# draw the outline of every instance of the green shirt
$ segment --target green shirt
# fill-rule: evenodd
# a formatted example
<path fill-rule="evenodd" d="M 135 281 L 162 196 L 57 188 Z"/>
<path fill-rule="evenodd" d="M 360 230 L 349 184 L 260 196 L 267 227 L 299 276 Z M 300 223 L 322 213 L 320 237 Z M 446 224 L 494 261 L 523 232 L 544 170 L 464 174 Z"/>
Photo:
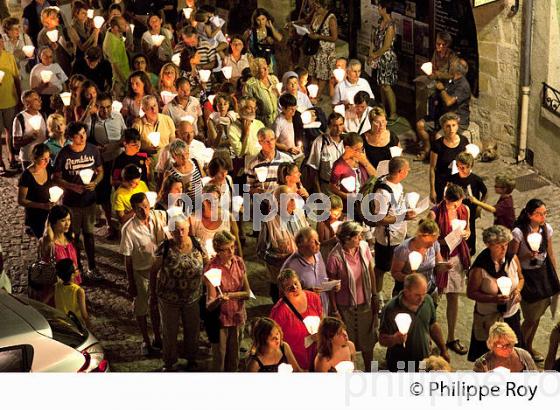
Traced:
<path fill-rule="evenodd" d="M 130 74 L 130 68 L 127 54 L 125 44 L 121 37 L 115 36 L 112 32 L 108 31 L 106 34 L 103 44 L 103 51 L 105 58 L 113 65 L 113 83 L 118 82 L 125 84 Z M 122 79 L 119 75 L 119 72 L 122 76 Z"/>
<path fill-rule="evenodd" d="M 273 75 L 269 75 L 270 86 L 267 89 L 261 81 L 254 77 L 248 80 L 245 86 L 245 91 L 246 95 L 254 97 L 257 101 L 257 118 L 263 122 L 267 127 L 271 127 L 278 114 L 278 93 L 276 89 L 276 84 L 280 81 Z"/>

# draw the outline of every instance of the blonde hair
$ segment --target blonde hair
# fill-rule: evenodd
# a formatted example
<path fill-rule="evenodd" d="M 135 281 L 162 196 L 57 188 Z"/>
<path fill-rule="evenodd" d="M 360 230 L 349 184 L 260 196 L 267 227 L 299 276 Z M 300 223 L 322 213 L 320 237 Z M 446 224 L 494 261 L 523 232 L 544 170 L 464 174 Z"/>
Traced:
<path fill-rule="evenodd" d="M 252 60 L 250 64 L 250 68 L 253 75 L 256 79 L 258 73 L 258 69 L 260 65 L 265 65 L 269 67 L 270 70 L 270 66 L 267 63 L 265 58 L 259 57 L 257 57 Z"/>
<path fill-rule="evenodd" d="M 495 346 L 496 342 L 501 339 L 505 339 L 514 345 L 517 344 L 518 340 L 516 334 L 508 324 L 504 322 L 496 322 L 490 327 L 489 331 L 489 335 L 487 341 L 487 346 L 491 351 Z"/>
<path fill-rule="evenodd" d="M 374 118 L 378 116 L 382 116 L 386 118 L 387 117 L 386 112 L 383 108 L 379 106 L 375 106 L 370 110 L 369 117 L 370 122 L 373 121 Z"/>
<path fill-rule="evenodd" d="M 440 230 L 438 225 L 434 220 L 430 219 L 426 219 L 424 220 L 420 220 L 418 226 L 417 225 L 416 235 L 438 235 L 440 234 Z"/>
<path fill-rule="evenodd" d="M 448 362 L 440 356 L 432 355 L 422 361 L 420 367 L 423 368 L 427 372 L 433 371 L 438 372 L 451 372 L 452 368 Z"/>
<path fill-rule="evenodd" d="M 52 113 L 47 119 L 47 128 L 49 133 L 52 133 L 52 129 L 54 125 L 54 122 L 59 121 L 60 121 L 65 124 L 66 124 L 66 122 L 64 116 L 61 115 L 56 113 Z"/>

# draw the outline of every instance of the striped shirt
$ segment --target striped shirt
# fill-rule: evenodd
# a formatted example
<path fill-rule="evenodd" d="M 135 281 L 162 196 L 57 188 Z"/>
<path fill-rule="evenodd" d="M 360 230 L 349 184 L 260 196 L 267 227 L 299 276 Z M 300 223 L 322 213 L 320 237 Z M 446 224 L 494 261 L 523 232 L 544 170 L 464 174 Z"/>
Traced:
<path fill-rule="evenodd" d="M 195 201 L 200 201 L 202 193 L 202 177 L 198 163 L 195 159 L 190 159 L 193 167 L 191 171 L 187 173 L 181 173 L 173 166 L 169 171 L 169 175 L 173 175 L 181 178 L 184 187 L 183 192 L 187 194 L 190 198 L 192 202 L 192 207 L 187 206 L 187 210 L 196 207 L 197 202 Z"/>
<path fill-rule="evenodd" d="M 277 178 L 278 180 L 278 167 L 284 162 L 292 163 L 293 161 L 291 156 L 278 150 L 275 150 L 275 155 L 272 161 L 268 160 L 261 151 L 246 163 L 247 182 L 251 188 L 257 188 L 261 186 L 268 192 L 272 192 L 278 185 Z M 256 170 L 265 167 L 267 170 L 267 175 L 266 179 L 262 184 L 257 178 Z"/>

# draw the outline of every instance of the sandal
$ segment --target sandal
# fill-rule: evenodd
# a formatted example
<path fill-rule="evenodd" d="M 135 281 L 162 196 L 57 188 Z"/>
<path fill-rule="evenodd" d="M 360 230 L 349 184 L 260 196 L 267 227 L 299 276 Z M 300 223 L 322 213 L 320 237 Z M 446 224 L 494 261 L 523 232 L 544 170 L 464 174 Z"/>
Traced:
<path fill-rule="evenodd" d="M 423 162 L 428 160 L 430 151 L 423 151 L 418 154 L 417 155 L 415 159 L 417 161 L 423 161 Z"/>
<path fill-rule="evenodd" d="M 446 347 L 458 354 L 461 355 L 465 355 L 468 351 L 468 349 L 463 345 L 462 344 L 459 339 L 457 339 L 446 343 Z"/>

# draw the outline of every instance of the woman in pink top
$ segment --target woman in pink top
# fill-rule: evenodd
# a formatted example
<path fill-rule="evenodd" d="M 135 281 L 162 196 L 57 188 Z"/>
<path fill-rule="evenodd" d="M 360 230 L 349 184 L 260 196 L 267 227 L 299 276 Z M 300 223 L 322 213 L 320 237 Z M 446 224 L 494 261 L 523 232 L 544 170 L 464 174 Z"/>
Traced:
<path fill-rule="evenodd" d="M 236 238 L 228 231 L 224 230 L 214 234 L 213 245 L 216 255 L 209 263 L 206 270 L 217 269 L 221 270 L 221 277 L 220 292 L 206 279 L 207 295 L 207 307 L 209 311 L 219 309 L 219 341 L 212 345 L 213 357 L 213 370 L 220 372 L 236 372 L 239 364 L 239 348 L 240 332 L 246 320 L 245 300 L 249 299 L 250 289 L 244 262 L 239 256 L 235 255 Z"/>
<path fill-rule="evenodd" d="M 284 296 L 276 303 L 271 312 L 270 317 L 279 324 L 284 334 L 284 340 L 289 344 L 300 367 L 305 370 L 310 370 L 315 356 L 317 352 L 316 344 L 314 341 L 309 347 L 305 348 L 305 338 L 310 335 L 305 324 L 303 322 L 306 317 L 313 316 L 322 317 L 322 306 L 320 296 L 310 291 L 303 290 L 300 282 L 297 273 L 291 269 L 286 269 L 281 271 L 278 277 L 278 285 Z"/>

